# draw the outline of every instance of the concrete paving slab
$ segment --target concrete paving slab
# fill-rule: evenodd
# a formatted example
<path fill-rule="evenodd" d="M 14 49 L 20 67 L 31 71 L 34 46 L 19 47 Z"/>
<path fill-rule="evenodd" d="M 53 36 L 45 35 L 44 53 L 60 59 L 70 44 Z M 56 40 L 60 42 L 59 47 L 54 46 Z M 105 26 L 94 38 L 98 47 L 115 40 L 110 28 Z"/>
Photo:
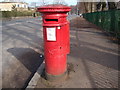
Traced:
<path fill-rule="evenodd" d="M 39 79 L 40 77 L 41 79 L 41 76 L 45 67 L 45 62 L 43 60 L 43 62 L 40 66 L 37 71 L 32 78 L 29 83 L 27 87 L 26 86 L 26 90 L 31 89 L 32 88 L 33 90 L 36 86 Z"/>
<path fill-rule="evenodd" d="M 113 43 L 112 40 L 108 39 L 108 36 L 94 25 L 86 21 L 85 19 L 81 18 L 77 18 L 73 20 L 71 20 L 71 28 L 70 32 L 71 42 L 71 52 L 68 56 L 68 65 L 72 65 L 72 69 L 70 69 L 70 71 L 68 75 L 68 77 L 64 82 L 56 83 L 49 82 L 45 80 L 45 79 L 41 77 L 38 81 L 36 86 L 35 89 L 40 88 L 118 88 L 118 79 L 119 79 L 118 75 L 119 71 L 118 66 L 118 61 L 119 53 L 117 52 L 120 52 L 118 48 L 120 46 L 116 43 Z"/>

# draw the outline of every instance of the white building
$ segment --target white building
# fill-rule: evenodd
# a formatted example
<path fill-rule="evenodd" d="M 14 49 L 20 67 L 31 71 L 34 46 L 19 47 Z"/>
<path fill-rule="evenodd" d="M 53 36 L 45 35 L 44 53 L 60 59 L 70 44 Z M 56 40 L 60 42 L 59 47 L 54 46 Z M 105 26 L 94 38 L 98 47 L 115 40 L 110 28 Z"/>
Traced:
<path fill-rule="evenodd" d="M 0 11 L 11 11 L 15 8 L 19 11 L 24 10 L 28 10 L 28 4 L 23 2 L 0 2 Z M 9 1 L 10 0 L 8 0 L 8 1 Z"/>

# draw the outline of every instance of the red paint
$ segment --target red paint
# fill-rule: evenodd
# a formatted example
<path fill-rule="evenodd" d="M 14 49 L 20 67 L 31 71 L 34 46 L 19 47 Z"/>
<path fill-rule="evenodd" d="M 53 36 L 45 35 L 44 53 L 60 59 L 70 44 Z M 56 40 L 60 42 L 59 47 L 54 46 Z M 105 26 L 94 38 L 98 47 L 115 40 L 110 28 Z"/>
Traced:
<path fill-rule="evenodd" d="M 44 42 L 44 48 L 45 64 L 45 69 L 48 74 L 55 75 L 60 75 L 64 73 L 65 71 L 66 73 L 67 67 L 67 54 L 71 53 L 70 52 L 70 47 L 69 30 L 69 23 L 66 18 L 67 16 L 67 12 L 71 11 L 70 10 L 70 7 L 62 5 L 46 5 L 48 6 L 39 7 L 37 10 L 37 11 L 42 13 L 43 22 L 43 26 Z M 56 28 L 56 41 L 53 41 L 47 40 L 47 33 L 46 28 Z M 59 28 L 60 26 L 60 30 Z"/>

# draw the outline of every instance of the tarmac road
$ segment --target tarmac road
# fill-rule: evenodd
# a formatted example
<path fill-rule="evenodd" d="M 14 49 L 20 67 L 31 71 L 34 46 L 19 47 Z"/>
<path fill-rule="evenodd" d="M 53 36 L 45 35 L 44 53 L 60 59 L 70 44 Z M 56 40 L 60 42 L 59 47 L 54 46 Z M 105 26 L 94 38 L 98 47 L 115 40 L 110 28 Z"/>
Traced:
<path fill-rule="evenodd" d="M 22 88 L 26 87 L 27 84 L 35 72 L 42 62 L 43 58 L 44 57 L 40 57 L 41 54 L 43 54 L 42 45 L 42 27 L 41 22 L 42 24 L 41 18 L 23 18 L 21 19 L 15 19 L 8 21 L 3 21 L 2 26 L 2 62 L 2 79 L 3 83 L 2 87 L 5 88 Z"/>
<path fill-rule="evenodd" d="M 44 58 L 43 53 L 43 43 L 42 26 L 42 21 L 41 17 L 38 17 L 34 18 L 29 18 L 15 19 L 4 21 L 2 22 L 2 26 L 1 25 L 0 27 L 2 27 L 2 86 L 4 88 L 25 88 L 32 77 L 36 71 L 37 69 L 41 64 Z M 76 15 L 69 15 L 68 18 L 70 20 L 78 16 Z"/>

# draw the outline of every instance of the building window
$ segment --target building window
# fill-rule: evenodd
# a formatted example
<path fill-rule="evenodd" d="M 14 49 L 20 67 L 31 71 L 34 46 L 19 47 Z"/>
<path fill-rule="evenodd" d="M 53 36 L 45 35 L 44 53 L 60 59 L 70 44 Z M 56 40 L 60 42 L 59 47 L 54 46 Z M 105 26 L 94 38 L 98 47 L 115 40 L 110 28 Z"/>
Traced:
<path fill-rule="evenodd" d="M 20 7 L 19 3 L 17 6 L 18 7 Z"/>

